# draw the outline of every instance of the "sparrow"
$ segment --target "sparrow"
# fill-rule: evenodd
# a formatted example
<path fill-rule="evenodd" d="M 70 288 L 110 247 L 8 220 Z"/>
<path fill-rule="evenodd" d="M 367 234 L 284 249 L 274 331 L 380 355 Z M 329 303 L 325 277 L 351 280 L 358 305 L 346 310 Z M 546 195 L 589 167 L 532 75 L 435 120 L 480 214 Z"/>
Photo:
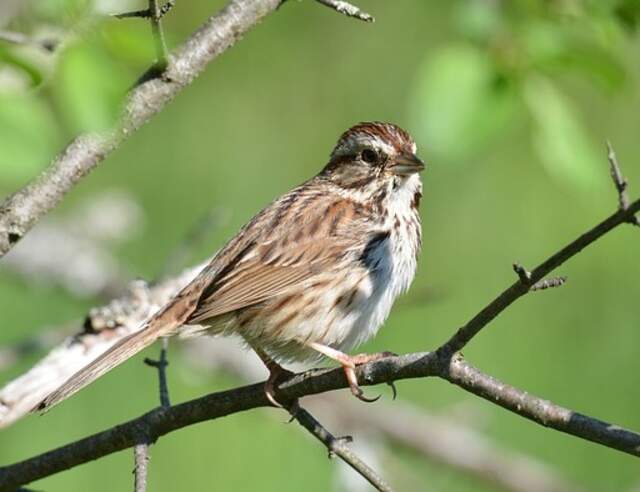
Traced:
<path fill-rule="evenodd" d="M 395 299 L 408 289 L 414 278 L 421 245 L 421 226 L 419 207 L 422 191 L 420 173 L 425 167 L 417 153 L 415 141 L 406 131 L 391 123 L 365 122 L 354 126 L 342 134 L 323 169 L 317 175 L 275 200 L 256 215 L 223 247 L 192 281 L 135 332 L 124 338 L 75 374 L 37 405 L 35 410 L 46 410 L 67 398 L 162 337 L 187 334 L 238 335 L 257 353 L 271 373 L 264 388 L 268 399 L 277 407 L 276 382 L 287 372 L 281 364 L 296 362 L 314 363 L 325 357 L 337 361 L 343 368 L 352 393 L 363 401 L 369 401 L 358 384 L 355 366 L 383 357 L 386 353 L 349 355 L 350 351 L 375 335 L 389 314 Z"/>

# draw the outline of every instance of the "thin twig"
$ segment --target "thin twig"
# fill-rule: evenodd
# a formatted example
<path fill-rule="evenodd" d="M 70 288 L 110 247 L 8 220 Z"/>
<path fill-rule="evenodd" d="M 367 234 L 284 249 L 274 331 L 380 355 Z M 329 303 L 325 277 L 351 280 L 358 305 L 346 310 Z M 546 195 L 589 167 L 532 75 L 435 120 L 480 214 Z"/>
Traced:
<path fill-rule="evenodd" d="M 383 492 L 393 492 L 393 489 L 380 477 L 378 473 L 369 466 L 352 451 L 347 445 L 353 439 L 349 436 L 336 438 L 317 420 L 307 411 L 296 403 L 288 408 L 290 415 L 301 425 L 326 446 L 329 452 L 329 457 L 337 456 L 365 479 L 377 490 Z"/>
<path fill-rule="evenodd" d="M 167 357 L 168 343 L 168 338 L 161 338 L 161 348 L 159 360 L 155 360 L 148 358 L 144 358 L 144 363 L 157 369 L 159 385 L 159 398 L 161 407 L 166 408 L 171 406 L 167 382 L 166 369 L 169 364 Z"/>
<path fill-rule="evenodd" d="M 442 358 L 435 352 L 424 352 L 386 358 L 358 367 L 357 372 L 361 384 L 366 385 L 385 383 L 390 380 L 439 376 L 448 380 L 464 389 L 542 425 L 640 457 L 640 434 L 567 409 L 505 384 L 481 372 L 457 356 L 449 360 L 450 364 L 444 368 Z M 260 407 L 272 406 L 264 393 L 264 382 L 212 394 L 167 408 L 159 407 L 135 419 L 21 462 L 0 468 L 0 492 L 10 491 L 19 486 L 133 446 L 139 443 L 139 432 L 142 427 L 151 441 L 183 427 Z M 296 375 L 279 385 L 278 393 L 284 401 L 348 387 L 348 383 L 341 368 L 310 371 Z"/>
<path fill-rule="evenodd" d="M 640 211 L 640 198 L 629 205 L 627 209 L 617 211 L 549 257 L 530 272 L 530 277 L 527 283 L 522 282 L 521 278 L 505 290 L 463 326 L 444 344 L 437 350 L 442 353 L 446 353 L 450 356 L 461 349 L 490 322 L 494 319 L 515 301 L 529 292 L 531 284 L 535 285 L 555 269 L 619 225 L 627 222 L 636 212 Z"/>
<path fill-rule="evenodd" d="M 146 492 L 147 488 L 147 477 L 149 456 L 148 453 L 149 447 L 147 443 L 139 443 L 134 446 L 134 492 Z"/>
<path fill-rule="evenodd" d="M 567 276 L 553 277 L 547 278 L 534 283 L 531 280 L 532 275 L 530 271 L 517 262 L 513 264 L 513 268 L 519 278 L 521 283 L 529 287 L 530 292 L 538 291 L 563 286 L 567 279 Z"/>
<path fill-rule="evenodd" d="M 374 22 L 375 18 L 369 14 L 363 11 L 357 7 L 345 1 L 339 0 L 315 0 L 319 3 L 337 11 L 338 12 L 350 17 L 351 17 L 367 22 Z"/>
<path fill-rule="evenodd" d="M 235 44 L 241 37 L 281 4 L 281 0 L 232 0 L 218 14 L 210 18 L 180 47 L 173 52 L 172 62 L 165 72 L 165 77 L 149 79 L 132 89 L 122 111 L 122 118 L 113 131 L 100 134 L 84 134 L 74 139 L 43 173 L 22 189 L 6 198 L 0 205 L 0 257 L 7 253 L 33 226 L 40 218 L 56 206 L 73 187 L 126 139 L 170 102 L 203 71 L 206 65 Z"/>
<path fill-rule="evenodd" d="M 622 174 L 615 152 L 610 142 L 607 140 L 607 155 L 610 166 L 610 173 L 618 194 L 619 204 L 619 209 L 624 211 L 628 209 L 629 205 L 629 200 L 627 192 L 628 183 Z M 636 226 L 640 226 L 640 217 L 633 215 L 629 218 L 628 222 Z"/>
<path fill-rule="evenodd" d="M 134 446 L 134 460 L 135 464 L 134 473 L 134 492 L 146 492 L 147 484 L 147 475 L 148 465 L 150 458 L 149 452 L 150 444 L 153 441 L 143 429 L 140 433 L 140 442 Z M 171 405 L 169 395 L 166 372 L 168 364 L 167 354 L 168 346 L 168 338 L 162 338 L 161 343 L 161 347 L 159 359 L 155 360 L 148 358 L 144 358 L 144 363 L 151 367 L 156 368 L 158 374 L 159 390 L 159 397 L 161 408 L 169 408 Z"/>
<path fill-rule="evenodd" d="M 530 285 L 531 281 L 531 272 L 527 270 L 524 266 L 517 262 L 513 264 L 513 268 L 516 273 L 523 284 Z"/>

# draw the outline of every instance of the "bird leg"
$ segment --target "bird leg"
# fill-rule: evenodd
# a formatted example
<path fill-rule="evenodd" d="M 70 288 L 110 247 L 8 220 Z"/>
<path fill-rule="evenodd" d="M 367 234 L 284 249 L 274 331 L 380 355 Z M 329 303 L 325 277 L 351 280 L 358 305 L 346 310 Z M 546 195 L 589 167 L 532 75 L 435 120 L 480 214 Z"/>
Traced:
<path fill-rule="evenodd" d="M 344 371 L 352 393 L 356 397 L 361 400 L 367 402 L 373 402 L 379 399 L 380 395 L 374 398 L 369 398 L 365 396 L 363 391 L 359 386 L 355 372 L 355 367 L 361 365 L 387 357 L 394 355 L 392 352 L 385 352 L 370 354 L 359 354 L 351 356 L 328 346 L 313 342 L 308 344 L 308 346 L 327 357 L 340 363 Z"/>
<path fill-rule="evenodd" d="M 281 366 L 266 353 L 261 349 L 251 345 L 252 348 L 260 358 L 270 373 L 265 385 L 265 394 L 270 403 L 276 407 L 283 408 L 283 405 L 276 400 L 275 395 L 276 384 L 281 380 L 286 379 L 294 375 L 295 374 Z"/>

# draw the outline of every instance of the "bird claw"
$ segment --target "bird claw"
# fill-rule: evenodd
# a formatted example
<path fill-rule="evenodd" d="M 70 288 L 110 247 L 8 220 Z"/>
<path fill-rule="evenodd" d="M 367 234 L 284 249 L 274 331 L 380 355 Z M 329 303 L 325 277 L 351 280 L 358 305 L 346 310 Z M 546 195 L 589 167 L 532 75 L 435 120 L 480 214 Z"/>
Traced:
<path fill-rule="evenodd" d="M 381 397 L 381 395 L 377 395 L 377 396 L 372 398 L 368 397 L 365 396 L 364 393 L 360 387 L 355 388 L 355 390 L 352 386 L 351 390 L 353 395 L 360 400 L 367 403 L 372 403 L 378 401 Z"/>
<path fill-rule="evenodd" d="M 265 392 L 265 396 L 272 405 L 277 408 L 285 408 L 285 406 L 276 400 L 275 396 L 276 384 L 280 381 L 285 380 L 294 375 L 294 373 L 285 369 L 278 365 L 269 366 L 270 374 L 266 382 L 264 390 Z M 297 399 L 286 408 L 296 409 L 297 407 Z"/>
<path fill-rule="evenodd" d="M 352 393 L 355 397 L 364 402 L 371 403 L 375 402 L 382 396 L 380 395 L 374 398 L 370 398 L 365 396 L 363 391 L 359 385 L 356 377 L 355 370 L 353 366 L 345 365 L 343 368 L 349 384 Z"/>
<path fill-rule="evenodd" d="M 390 386 L 392 390 L 392 400 L 395 401 L 397 397 L 398 394 L 396 386 L 394 381 L 388 381 L 386 384 Z"/>

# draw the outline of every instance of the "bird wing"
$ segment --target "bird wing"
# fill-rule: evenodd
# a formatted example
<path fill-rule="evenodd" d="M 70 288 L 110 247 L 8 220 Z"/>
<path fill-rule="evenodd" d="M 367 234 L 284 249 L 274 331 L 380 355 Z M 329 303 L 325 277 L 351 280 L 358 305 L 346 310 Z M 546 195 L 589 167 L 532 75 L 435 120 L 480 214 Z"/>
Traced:
<path fill-rule="evenodd" d="M 318 275 L 341 270 L 348 261 L 361 254 L 368 240 L 362 213 L 355 204 L 340 197 L 334 201 L 318 196 L 318 207 L 308 203 L 304 206 L 304 216 L 296 216 L 301 207 L 294 207 L 288 212 L 278 214 L 277 206 L 273 217 L 266 218 L 247 228 L 240 234 L 246 238 L 243 243 L 232 246 L 232 252 L 223 250 L 221 254 L 224 258 L 207 287 L 203 292 L 197 305 L 187 322 L 195 324 L 202 323 L 218 316 L 263 302 L 294 286 L 308 282 Z"/>

